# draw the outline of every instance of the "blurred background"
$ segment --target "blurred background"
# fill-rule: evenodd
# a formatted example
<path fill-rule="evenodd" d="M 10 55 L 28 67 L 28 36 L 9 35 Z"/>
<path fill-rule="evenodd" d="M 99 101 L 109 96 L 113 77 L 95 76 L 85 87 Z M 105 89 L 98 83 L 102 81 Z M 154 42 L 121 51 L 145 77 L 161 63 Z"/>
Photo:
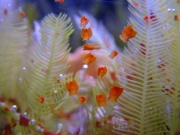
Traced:
<path fill-rule="evenodd" d="M 71 17 L 73 23 L 74 29 L 75 30 L 70 39 L 70 44 L 72 48 L 72 53 L 77 47 L 82 45 L 82 42 L 80 36 L 80 31 L 77 26 L 77 25 L 74 21 L 74 16 L 78 14 L 80 10 L 81 11 L 85 11 L 93 16 L 106 27 L 109 32 L 114 36 L 117 46 L 122 49 L 125 44 L 119 39 L 119 35 L 120 35 L 123 29 L 127 24 L 128 17 L 129 12 L 127 8 L 127 1 L 125 0 L 66 0 L 62 3 L 55 2 L 55 0 L 11 0 L 9 1 L 13 1 L 15 6 L 18 7 L 22 7 L 25 12 L 28 19 L 33 30 L 34 27 L 33 22 L 35 20 L 41 21 L 45 15 L 50 14 L 48 13 L 53 13 L 58 15 L 60 12 L 65 13 L 70 17 Z"/>

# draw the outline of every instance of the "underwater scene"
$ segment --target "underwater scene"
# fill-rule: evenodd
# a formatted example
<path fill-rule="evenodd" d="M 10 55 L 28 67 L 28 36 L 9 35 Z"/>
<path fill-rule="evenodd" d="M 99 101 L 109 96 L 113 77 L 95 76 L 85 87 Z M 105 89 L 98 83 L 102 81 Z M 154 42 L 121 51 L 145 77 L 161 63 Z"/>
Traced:
<path fill-rule="evenodd" d="M 180 18 L 180 0 L 0 0 L 0 135 L 180 135 Z"/>

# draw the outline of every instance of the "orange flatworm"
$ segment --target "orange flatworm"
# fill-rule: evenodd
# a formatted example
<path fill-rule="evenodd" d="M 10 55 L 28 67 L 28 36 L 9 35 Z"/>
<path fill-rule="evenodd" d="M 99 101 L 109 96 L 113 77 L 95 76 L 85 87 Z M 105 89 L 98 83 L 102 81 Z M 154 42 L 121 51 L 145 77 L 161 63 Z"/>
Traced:
<path fill-rule="evenodd" d="M 112 59 L 119 54 L 118 53 L 115 49 L 114 52 L 113 50 L 109 56 L 111 59 Z"/>
<path fill-rule="evenodd" d="M 124 89 L 118 86 L 113 86 L 110 90 L 110 94 L 108 95 L 110 95 L 108 99 L 108 101 L 113 102 L 117 102 L 118 97 L 121 95 Z"/>
<path fill-rule="evenodd" d="M 84 96 L 80 96 L 78 100 L 78 103 L 81 104 L 85 102 L 86 101 L 86 97 Z"/>
<path fill-rule="evenodd" d="M 107 67 L 106 66 L 98 68 L 98 76 L 103 77 L 107 72 Z"/>
<path fill-rule="evenodd" d="M 89 21 L 87 17 L 86 16 L 82 16 L 80 20 L 80 26 L 85 27 L 87 26 L 85 25 L 87 25 Z"/>
<path fill-rule="evenodd" d="M 89 64 L 95 61 L 96 59 L 96 57 L 90 53 L 89 53 L 87 54 L 86 54 L 82 62 L 86 64 Z"/>
<path fill-rule="evenodd" d="M 66 88 L 69 92 L 69 96 L 71 96 L 78 95 L 78 91 L 79 87 L 76 81 L 76 80 L 73 79 L 72 81 L 66 83 Z"/>
<path fill-rule="evenodd" d="M 91 28 L 82 28 L 81 32 L 81 36 L 83 41 L 86 40 L 90 40 L 88 39 L 92 36 L 92 32 Z"/>
<path fill-rule="evenodd" d="M 83 50 L 99 50 L 100 49 L 100 45 L 98 44 L 93 45 L 91 44 L 84 44 L 83 47 L 84 47 Z"/>
<path fill-rule="evenodd" d="M 103 94 L 96 95 L 96 99 L 98 106 L 98 107 L 102 107 L 107 105 L 106 101 L 106 97 L 105 93 L 101 93 Z"/>
<path fill-rule="evenodd" d="M 121 35 L 119 36 L 122 41 L 126 43 L 130 40 L 128 39 L 134 38 L 136 36 L 137 32 L 133 29 L 131 24 L 127 26 L 123 29 L 123 30 Z"/>

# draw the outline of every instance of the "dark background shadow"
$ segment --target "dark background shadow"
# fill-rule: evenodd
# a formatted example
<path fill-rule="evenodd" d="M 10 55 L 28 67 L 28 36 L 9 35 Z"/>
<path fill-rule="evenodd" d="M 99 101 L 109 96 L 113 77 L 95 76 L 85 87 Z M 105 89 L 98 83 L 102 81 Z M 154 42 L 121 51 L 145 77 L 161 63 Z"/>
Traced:
<path fill-rule="evenodd" d="M 119 39 L 119 36 L 124 27 L 127 25 L 127 21 L 129 12 L 127 9 L 128 4 L 126 0 L 64 0 L 64 2 L 62 3 L 58 3 L 54 1 L 56 0 L 19 0 L 18 3 L 19 6 L 23 7 L 24 10 L 30 22 L 31 27 L 33 28 L 33 21 L 35 20 L 39 20 L 39 21 L 43 19 L 43 17 L 49 13 L 53 13 L 58 14 L 61 12 L 65 13 L 70 17 L 71 17 L 73 22 L 74 15 L 78 14 L 79 11 L 84 11 L 94 16 L 96 19 L 104 24 L 110 33 L 113 35 L 118 46 L 122 49 L 125 44 Z M 72 51 L 74 51 L 77 47 L 81 45 L 82 41 L 79 40 L 75 35 L 79 34 L 80 37 L 80 32 L 77 27 L 75 22 L 73 24 L 75 30 L 70 39 L 70 44 L 72 48 L 71 52 Z"/>

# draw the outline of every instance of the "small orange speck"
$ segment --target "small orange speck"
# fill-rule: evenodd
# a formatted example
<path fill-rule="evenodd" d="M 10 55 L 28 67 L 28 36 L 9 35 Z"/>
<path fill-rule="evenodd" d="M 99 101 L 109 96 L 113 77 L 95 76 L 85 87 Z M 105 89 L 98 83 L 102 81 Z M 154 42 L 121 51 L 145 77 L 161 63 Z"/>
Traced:
<path fill-rule="evenodd" d="M 102 107 L 107 105 L 106 102 L 106 97 L 105 93 L 101 93 L 103 94 L 96 95 L 96 99 L 98 106 L 98 107 Z"/>
<path fill-rule="evenodd" d="M 127 75 L 126 78 L 129 80 L 133 80 L 133 76 L 130 74 L 131 75 Z"/>
<path fill-rule="evenodd" d="M 49 71 L 48 69 L 43 69 L 42 71 L 46 73 L 50 72 Z"/>
<path fill-rule="evenodd" d="M 108 124 L 108 120 L 106 119 L 104 119 L 104 124 Z"/>
<path fill-rule="evenodd" d="M 37 100 L 41 103 L 44 103 L 45 98 L 43 97 L 39 97 L 39 100 Z"/>
<path fill-rule="evenodd" d="M 76 80 L 73 79 L 72 81 L 66 83 L 66 88 L 69 92 L 69 96 L 71 96 L 78 95 L 78 91 L 79 87 L 76 81 Z"/>
<path fill-rule="evenodd" d="M 20 12 L 19 15 L 20 20 L 21 19 L 25 17 L 25 12 Z"/>
<path fill-rule="evenodd" d="M 96 57 L 90 53 L 89 53 L 87 54 L 86 54 L 82 62 L 88 65 L 89 64 L 95 61 L 96 59 Z"/>
<path fill-rule="evenodd" d="M 92 36 L 92 32 L 91 28 L 82 28 L 81 32 L 81 36 L 83 41 L 86 40 L 90 40 L 88 39 Z"/>
<path fill-rule="evenodd" d="M 103 77 L 107 72 L 107 67 L 106 66 L 98 68 L 98 76 Z"/>
<path fill-rule="evenodd" d="M 72 135 L 69 131 L 67 134 L 68 135 Z"/>
<path fill-rule="evenodd" d="M 114 116 L 113 115 L 109 115 L 108 118 L 108 119 L 112 120 L 112 119 Z"/>
<path fill-rule="evenodd" d="M 61 81 L 59 77 L 55 77 L 56 82 L 58 83 L 62 82 Z"/>
<path fill-rule="evenodd" d="M 97 128 L 100 128 L 101 127 L 101 123 L 99 121 L 95 121 L 97 122 L 95 123 Z"/>
<path fill-rule="evenodd" d="M 178 21 L 179 19 L 178 15 L 175 15 L 174 18 L 175 21 Z"/>
<path fill-rule="evenodd" d="M 149 80 L 153 80 L 153 77 L 150 77 Z"/>
<path fill-rule="evenodd" d="M 10 107 L 6 106 L 4 108 L 5 111 L 10 111 Z"/>
<path fill-rule="evenodd" d="M 30 63 L 34 63 L 34 60 L 33 59 L 29 60 L 32 62 Z"/>
<path fill-rule="evenodd" d="M 52 114 L 54 114 L 54 109 L 52 105 L 49 106 Z"/>
<path fill-rule="evenodd" d="M 131 119 L 127 118 L 124 118 L 124 120 L 129 121 Z"/>
<path fill-rule="evenodd" d="M 50 71 L 47 69 L 45 69 L 45 72 L 48 73 Z"/>
<path fill-rule="evenodd" d="M 43 128 L 43 127 L 40 123 L 36 125 L 40 126 L 39 127 Z"/>
<path fill-rule="evenodd" d="M 4 9 L 3 12 L 4 15 L 7 15 L 8 12 L 7 9 Z"/>
<path fill-rule="evenodd" d="M 136 36 L 137 32 L 132 28 L 132 24 L 131 24 L 127 26 L 123 29 L 123 30 L 121 35 L 119 36 L 121 40 L 125 42 L 126 43 L 130 40 L 128 39 L 134 38 Z"/>
<path fill-rule="evenodd" d="M 81 104 L 85 102 L 86 101 L 86 97 L 82 96 L 80 96 L 78 100 L 78 103 Z"/>
<path fill-rule="evenodd" d="M 108 95 L 110 95 L 108 99 L 108 101 L 113 102 L 117 102 L 118 97 L 121 95 L 124 89 L 119 87 L 120 86 L 113 86 L 110 90 L 110 94 Z"/>
<path fill-rule="evenodd" d="M 115 73 L 116 72 L 111 72 L 110 74 L 113 81 L 117 81 L 118 79 Z"/>
<path fill-rule="evenodd" d="M 112 53 L 108 56 L 112 59 L 119 54 L 118 53 L 115 49 L 113 52 L 112 50 Z"/>
<path fill-rule="evenodd" d="M 85 27 L 87 26 L 85 25 L 87 25 L 89 21 L 87 17 L 86 16 L 82 16 L 80 20 L 80 26 Z"/>
<path fill-rule="evenodd" d="M 140 42 L 141 52 L 142 54 L 146 55 L 146 48 L 145 44 L 141 43 Z"/>
<path fill-rule="evenodd" d="M 60 83 L 62 81 L 59 79 L 57 79 L 57 83 Z"/>
<path fill-rule="evenodd" d="M 149 16 L 145 16 L 144 19 L 148 24 L 149 22 L 150 24 L 151 20 Z"/>
<path fill-rule="evenodd" d="M 60 117 L 66 116 L 65 115 L 65 113 L 63 109 L 60 109 L 58 115 Z"/>
<path fill-rule="evenodd" d="M 65 1 L 63 0 L 55 0 L 55 2 L 63 3 Z"/>
<path fill-rule="evenodd" d="M 138 7 L 136 8 L 141 8 L 141 5 L 138 3 L 134 1 L 133 2 L 134 6 Z"/>

